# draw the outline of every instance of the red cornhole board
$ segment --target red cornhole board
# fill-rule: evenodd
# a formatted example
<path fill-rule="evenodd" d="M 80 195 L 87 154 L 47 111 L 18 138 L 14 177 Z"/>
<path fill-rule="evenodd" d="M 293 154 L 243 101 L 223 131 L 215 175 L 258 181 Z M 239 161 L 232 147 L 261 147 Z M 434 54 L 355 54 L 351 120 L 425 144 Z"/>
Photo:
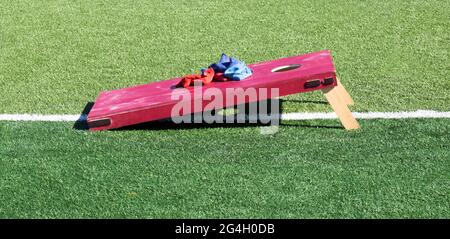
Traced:
<path fill-rule="evenodd" d="M 253 75 L 241 81 L 212 82 L 202 87 L 202 91 L 212 87 L 221 90 L 224 96 L 226 88 L 241 88 L 245 90 L 249 88 L 279 88 L 279 96 L 318 90 L 322 90 L 328 101 L 346 129 L 355 129 L 360 127 L 346 105 L 354 103 L 337 78 L 335 69 L 330 52 L 326 50 L 308 54 L 252 64 L 248 66 L 252 70 Z M 92 131 L 111 129 L 162 119 L 170 118 L 173 106 L 180 100 L 172 100 L 171 96 L 181 78 L 167 80 L 121 89 L 101 92 L 97 98 L 93 107 L 87 117 L 88 127 Z M 183 112 L 183 114 L 197 113 L 192 108 L 192 112 Z M 269 91 L 265 98 L 272 98 Z M 190 87 L 186 90 L 193 91 L 195 87 Z M 235 104 L 249 103 L 236 101 Z M 224 107 L 229 107 L 224 99 Z M 265 100 L 259 96 L 257 100 Z M 207 104 L 205 99 L 203 106 Z"/>

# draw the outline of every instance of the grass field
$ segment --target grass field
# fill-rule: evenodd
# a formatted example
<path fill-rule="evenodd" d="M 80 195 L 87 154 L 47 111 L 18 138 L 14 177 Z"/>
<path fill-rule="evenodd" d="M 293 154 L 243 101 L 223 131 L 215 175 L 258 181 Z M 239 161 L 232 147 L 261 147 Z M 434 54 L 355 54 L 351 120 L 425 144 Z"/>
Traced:
<path fill-rule="evenodd" d="M 361 120 L 362 129 L 352 132 L 341 130 L 337 121 L 285 121 L 276 135 L 260 135 L 258 127 L 232 127 L 124 130 L 94 133 L 73 129 L 73 122 L 24 122 L 0 121 L 0 218 L 107 217 L 193 218 L 212 217 L 303 218 L 334 217 L 357 218 L 450 218 L 450 119 L 411 120 Z M 356 103 L 351 110 L 363 112 L 374 111 L 389 112 L 424 109 L 450 112 L 450 1 L 444 1 L 263 1 L 79 1 L 0 1 L 0 113 L 78 114 L 101 91 L 166 79 L 192 73 L 214 61 L 224 52 L 250 63 L 326 49 L 332 50 L 338 74 Z M 320 93 L 308 93 L 288 97 L 283 106 L 284 112 L 329 112 L 330 108 Z"/>

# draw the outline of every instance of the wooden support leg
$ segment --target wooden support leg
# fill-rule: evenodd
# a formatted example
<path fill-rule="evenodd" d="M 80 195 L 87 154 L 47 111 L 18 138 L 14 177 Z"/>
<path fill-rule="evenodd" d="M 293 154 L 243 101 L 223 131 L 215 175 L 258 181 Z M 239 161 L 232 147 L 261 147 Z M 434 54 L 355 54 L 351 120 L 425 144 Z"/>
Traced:
<path fill-rule="evenodd" d="M 359 124 L 353 116 L 346 103 L 341 99 L 339 87 L 338 89 L 337 85 L 336 87 L 331 87 L 323 89 L 322 90 L 326 98 L 337 115 L 345 129 L 348 130 L 356 129 L 360 128 Z"/>
<path fill-rule="evenodd" d="M 336 77 L 337 81 L 337 86 L 335 87 L 338 92 L 339 98 L 340 96 L 341 101 L 347 105 L 353 105 L 354 103 L 354 102 L 349 94 L 341 83 L 339 79 L 337 78 Z"/>

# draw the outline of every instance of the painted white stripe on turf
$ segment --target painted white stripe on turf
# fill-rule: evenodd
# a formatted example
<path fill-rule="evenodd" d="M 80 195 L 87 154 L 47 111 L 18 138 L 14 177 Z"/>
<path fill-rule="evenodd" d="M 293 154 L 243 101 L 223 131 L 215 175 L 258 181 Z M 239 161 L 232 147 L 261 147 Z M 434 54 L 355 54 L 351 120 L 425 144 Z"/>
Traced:
<path fill-rule="evenodd" d="M 426 110 L 419 110 L 411 112 L 353 112 L 354 116 L 359 119 L 396 119 L 419 118 L 450 118 L 450 112 L 441 112 Z M 29 114 L 0 114 L 0 121 L 85 121 L 88 117 L 85 115 L 51 115 Z M 320 112 L 305 112 L 303 113 L 286 113 L 282 114 L 281 119 L 284 120 L 314 120 L 333 119 L 337 119 L 336 113 L 332 112 L 326 112 L 328 113 Z"/>
<path fill-rule="evenodd" d="M 450 118 L 450 112 L 441 112 L 426 110 L 419 110 L 412 112 L 353 112 L 354 117 L 358 119 L 395 119 L 418 118 Z M 315 112 L 317 113 L 288 113 L 282 114 L 282 120 L 307 120 L 330 119 L 337 119 L 337 115 L 333 112 L 325 113 Z"/>
<path fill-rule="evenodd" d="M 86 115 L 51 115 L 29 114 L 0 114 L 0 120 L 7 121 L 84 121 L 88 118 L 87 117 Z"/>

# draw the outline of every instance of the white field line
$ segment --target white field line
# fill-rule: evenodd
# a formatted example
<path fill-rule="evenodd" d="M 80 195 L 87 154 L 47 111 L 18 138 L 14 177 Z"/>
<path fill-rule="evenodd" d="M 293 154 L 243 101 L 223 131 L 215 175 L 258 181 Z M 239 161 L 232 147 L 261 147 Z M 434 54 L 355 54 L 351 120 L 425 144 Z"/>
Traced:
<path fill-rule="evenodd" d="M 63 121 L 84 121 L 87 119 L 86 115 L 51 115 L 29 114 L 0 114 L 0 121 L 54 121 L 58 122 Z"/>
<path fill-rule="evenodd" d="M 418 111 L 404 112 L 353 112 L 353 115 L 358 119 L 401 119 L 424 118 L 450 118 L 450 112 L 440 112 L 428 110 L 416 110 Z M 84 121 L 87 119 L 87 115 L 51 115 L 29 114 L 0 114 L 0 121 L 67 121 L 71 122 L 78 121 Z M 303 113 L 285 113 L 281 115 L 281 120 L 314 120 L 333 119 L 337 119 L 336 113 L 332 112 L 324 113 L 326 112 L 305 112 Z"/>
<path fill-rule="evenodd" d="M 425 118 L 450 118 L 450 112 L 441 112 L 426 110 L 419 110 L 411 112 L 352 112 L 353 116 L 358 119 L 392 119 Z M 337 115 L 333 112 L 325 113 L 316 113 L 290 113 L 282 114 L 282 120 L 305 120 L 328 119 L 337 119 Z"/>

